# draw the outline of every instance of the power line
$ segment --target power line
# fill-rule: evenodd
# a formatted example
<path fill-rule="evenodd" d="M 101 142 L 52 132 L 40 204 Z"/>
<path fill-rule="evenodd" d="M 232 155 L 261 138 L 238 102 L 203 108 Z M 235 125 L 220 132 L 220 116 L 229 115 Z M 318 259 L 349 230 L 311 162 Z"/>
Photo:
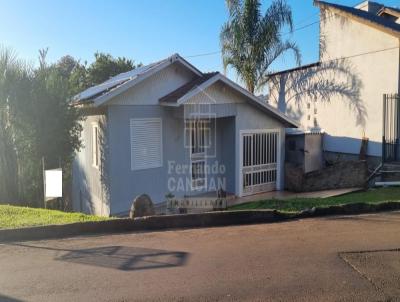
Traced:
<path fill-rule="evenodd" d="M 391 50 L 398 49 L 400 48 L 400 46 L 396 46 L 394 47 L 388 48 L 372 51 L 361 53 L 353 55 L 347 56 L 348 57 L 343 57 L 332 59 L 325 61 L 320 62 L 323 63 L 324 63 L 337 61 L 351 58 L 358 57 L 366 55 L 378 53 Z"/>
<path fill-rule="evenodd" d="M 330 19 L 336 16 L 337 15 L 333 14 L 329 16 L 324 18 L 320 18 L 319 20 L 313 22 L 300 27 L 295 28 L 291 31 L 280 34 L 283 36 L 284 35 L 294 34 L 293 33 L 307 28 L 319 23 Z M 186 56 L 184 57 L 187 58 L 191 58 L 207 56 L 213 55 L 220 54 L 223 52 L 221 51 L 214 51 L 212 52 L 204 53 Z M 307 19 L 304 19 L 298 23 L 296 24 L 298 25 L 302 23 L 308 19 L 306 18 Z M 314 14 L 309 17 L 308 18 L 310 18 L 316 15 L 318 15 L 321 13 L 316 13 L 318 14 Z M 359 2 L 357 2 L 357 3 L 352 6 L 355 6 L 361 3 Z"/>
<path fill-rule="evenodd" d="M 211 52 L 199 54 L 193 55 L 185 56 L 185 58 L 193 58 L 197 57 L 206 56 L 213 55 L 221 53 L 221 51 L 213 51 L 215 52 Z"/>
<path fill-rule="evenodd" d="M 322 63 L 327 63 L 344 60 L 347 59 L 358 57 L 366 55 L 378 53 L 391 50 L 398 49 L 400 48 L 400 46 L 396 46 L 394 47 L 388 48 L 371 51 L 360 53 L 348 56 L 331 59 L 326 60 L 318 62 L 321 64 Z M 270 74 L 272 75 L 283 74 L 294 71 L 297 69 L 295 66 L 294 70 L 290 69 L 279 71 L 275 73 Z M 310 66 L 304 65 L 299 67 L 299 68 L 306 67 L 304 68 L 312 67 Z M 313 64 L 308 64 L 311 65 L 315 65 Z"/>
<path fill-rule="evenodd" d="M 280 35 L 285 35 L 292 34 L 292 33 L 297 31 L 302 30 L 316 24 L 320 22 L 320 20 L 316 21 L 315 21 L 309 24 L 307 24 L 301 27 L 293 29 L 292 31 L 283 33 Z M 184 58 L 193 58 L 197 57 L 208 56 L 218 54 L 219 54 L 223 51 L 214 51 L 212 52 L 204 53 L 192 55 L 184 56 Z M 327 18 L 323 19 L 325 20 L 329 19 Z"/>

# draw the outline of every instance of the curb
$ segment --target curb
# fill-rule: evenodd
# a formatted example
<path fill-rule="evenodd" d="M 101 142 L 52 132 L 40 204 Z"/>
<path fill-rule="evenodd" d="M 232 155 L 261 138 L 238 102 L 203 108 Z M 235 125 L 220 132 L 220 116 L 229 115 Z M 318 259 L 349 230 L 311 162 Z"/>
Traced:
<path fill-rule="evenodd" d="M 324 208 L 315 208 L 297 213 L 286 213 L 275 210 L 250 210 L 211 212 L 199 214 L 170 215 L 160 216 L 153 216 L 131 219 L 116 219 L 107 221 L 74 223 L 62 225 L 53 225 L 32 227 L 16 229 L 8 229 L 0 230 L 0 243 L 5 242 L 9 242 L 64 238 L 76 236 L 130 232 L 171 230 L 174 229 L 212 227 L 264 223 L 273 223 L 297 219 L 338 215 L 353 215 L 386 211 L 400 210 L 400 202 L 384 202 L 386 203 L 375 204 L 357 203 L 338 206 L 332 206 Z"/>

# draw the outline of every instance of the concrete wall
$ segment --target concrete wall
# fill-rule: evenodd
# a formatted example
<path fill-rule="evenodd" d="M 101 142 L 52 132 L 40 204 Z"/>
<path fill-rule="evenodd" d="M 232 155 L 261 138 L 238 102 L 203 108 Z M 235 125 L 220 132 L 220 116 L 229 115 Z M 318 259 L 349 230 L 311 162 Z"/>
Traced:
<path fill-rule="evenodd" d="M 305 162 L 304 170 L 306 173 L 313 171 L 318 170 L 324 167 L 323 150 L 323 134 L 306 134 L 305 137 L 305 154 L 304 152 Z"/>
<path fill-rule="evenodd" d="M 363 134 L 369 138 L 368 155 L 379 156 L 381 152 L 383 93 L 397 93 L 399 89 L 399 48 L 395 49 L 351 58 L 347 59 L 352 67 L 351 72 L 356 74 L 360 79 L 360 98 L 365 108 L 365 124 L 358 124 L 346 101 L 340 95 L 332 98 L 330 104 L 317 104 L 318 114 L 318 121 L 321 127 L 327 131 L 329 135 L 325 138 L 324 146 L 327 151 L 351 153 L 359 153 Z M 327 11 L 323 12 L 321 19 L 331 18 L 321 24 L 321 33 L 325 38 L 326 49 L 321 55 L 322 61 L 390 48 L 399 46 L 398 39 L 374 28 L 350 19 L 331 14 Z"/>
<path fill-rule="evenodd" d="M 383 49 L 399 47 L 398 39 L 375 28 L 346 17 L 346 18 L 321 9 L 320 41 L 321 49 L 320 62 L 327 71 L 323 72 L 321 67 L 316 67 L 280 76 L 275 79 L 275 85 L 270 82 L 271 104 L 275 105 L 300 122 L 303 129 L 308 130 L 314 126 L 314 122 L 327 133 L 324 138 L 324 147 L 326 151 L 357 154 L 360 150 L 361 142 L 363 135 L 369 138 L 368 155 L 375 156 L 381 156 L 382 118 L 382 101 L 384 93 L 397 93 L 399 89 L 399 48 L 379 52 Z M 320 94 L 315 95 L 309 92 L 314 87 L 323 87 L 323 80 L 333 84 L 323 92 L 328 94 L 324 101 Z M 288 101 L 283 105 L 278 102 L 284 96 Z M 303 83 L 305 88 L 302 93 L 298 94 Z M 295 92 L 287 87 L 295 87 Z M 315 82 L 321 85 L 314 86 Z M 323 88 L 318 88 L 321 93 Z"/>

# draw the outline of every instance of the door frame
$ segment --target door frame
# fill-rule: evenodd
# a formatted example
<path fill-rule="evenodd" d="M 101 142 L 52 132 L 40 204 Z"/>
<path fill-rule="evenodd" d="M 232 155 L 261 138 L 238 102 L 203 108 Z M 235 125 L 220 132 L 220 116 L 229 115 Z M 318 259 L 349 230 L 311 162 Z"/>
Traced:
<path fill-rule="evenodd" d="M 271 133 L 277 133 L 277 142 L 278 140 L 277 149 L 277 165 L 276 172 L 277 170 L 276 185 L 276 189 L 280 188 L 281 168 L 281 149 L 282 145 L 281 138 L 281 128 L 275 128 L 273 129 L 248 129 L 239 131 L 239 165 L 238 169 L 239 177 L 239 197 L 243 197 L 243 174 L 242 176 L 243 168 L 243 138 L 245 134 Z M 245 196 L 251 196 L 250 194 Z M 258 192 L 261 193 L 263 192 Z"/>

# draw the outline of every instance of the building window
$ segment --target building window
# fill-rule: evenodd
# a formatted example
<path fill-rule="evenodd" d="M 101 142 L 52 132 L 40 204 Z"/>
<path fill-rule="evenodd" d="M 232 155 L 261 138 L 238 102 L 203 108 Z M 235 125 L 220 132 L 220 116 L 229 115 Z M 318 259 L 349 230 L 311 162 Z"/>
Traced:
<path fill-rule="evenodd" d="M 310 109 L 311 108 L 311 104 L 309 103 L 307 103 L 307 109 Z"/>
<path fill-rule="evenodd" d="M 314 108 L 314 114 L 317 114 L 317 108 Z"/>
<path fill-rule="evenodd" d="M 93 167 L 98 168 L 99 168 L 99 160 L 100 162 L 99 153 L 99 128 L 97 124 L 93 124 L 92 129 L 92 163 Z"/>
<path fill-rule="evenodd" d="M 307 115 L 307 120 L 310 120 L 311 118 L 311 116 L 309 115 Z"/>
<path fill-rule="evenodd" d="M 142 118 L 138 119 L 130 119 L 130 134 L 131 156 L 131 170 L 138 170 L 162 167 L 163 163 L 162 152 L 162 119 L 158 118 Z"/>

